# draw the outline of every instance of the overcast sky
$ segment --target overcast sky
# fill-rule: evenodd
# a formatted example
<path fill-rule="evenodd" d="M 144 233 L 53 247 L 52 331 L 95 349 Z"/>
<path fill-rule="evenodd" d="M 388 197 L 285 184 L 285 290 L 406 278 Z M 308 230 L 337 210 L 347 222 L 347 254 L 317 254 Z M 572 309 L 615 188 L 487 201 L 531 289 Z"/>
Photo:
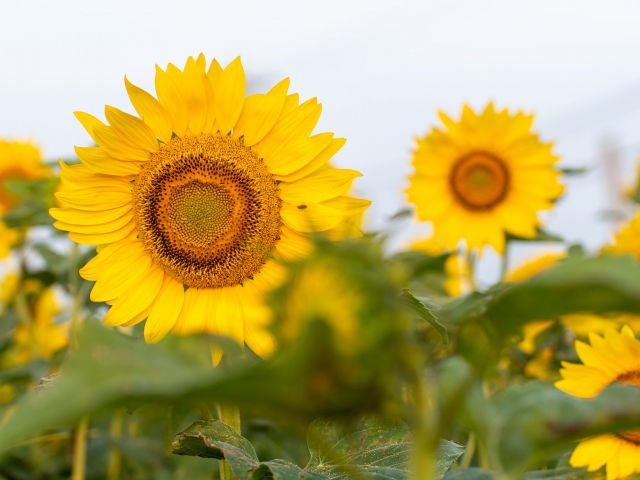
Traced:
<path fill-rule="evenodd" d="M 602 166 L 603 144 L 619 149 L 620 181 L 630 182 L 640 143 L 640 1 L 537 0 L 533 1 L 332 1 L 120 1 L 23 1 L 3 2 L 0 17 L 0 137 L 34 138 L 48 159 L 73 155 L 73 145 L 88 145 L 90 140 L 71 113 L 77 109 L 101 115 L 106 103 L 132 112 L 123 84 L 124 75 L 139 86 L 153 91 L 154 65 L 172 62 L 182 67 L 187 56 L 204 52 L 208 60 L 215 56 L 224 65 L 240 54 L 253 91 L 263 91 L 284 77 L 291 77 L 291 88 L 304 98 L 317 97 L 324 107 L 317 131 L 331 131 L 349 140 L 335 160 L 341 166 L 359 169 L 365 175 L 356 183 L 360 194 L 374 201 L 370 218 L 377 227 L 402 206 L 414 136 L 423 135 L 435 122 L 438 107 L 456 115 L 464 101 L 478 108 L 489 102 L 538 113 L 536 126 L 545 140 L 556 142 L 565 166 L 590 166 L 590 174 L 570 180 L 568 194 L 549 217 L 548 229 L 595 250 L 608 239 L 615 222 L 602 220 L 602 212 L 616 205 L 603 180 L 607 170 L 615 184 L 616 168 Z M 488 283 L 497 273 L 497 258 L 487 254 L 479 271 Z M 396 246 L 428 228 L 414 224 L 405 228 L 395 241 Z M 547 246 L 517 247 L 512 253 L 515 261 Z"/>

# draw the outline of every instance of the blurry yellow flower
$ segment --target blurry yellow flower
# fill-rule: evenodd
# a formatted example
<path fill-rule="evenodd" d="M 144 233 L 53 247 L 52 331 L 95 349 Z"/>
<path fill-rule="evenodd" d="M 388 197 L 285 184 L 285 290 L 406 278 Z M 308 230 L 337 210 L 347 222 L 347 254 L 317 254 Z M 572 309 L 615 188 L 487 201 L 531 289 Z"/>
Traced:
<path fill-rule="evenodd" d="M 604 247 L 604 251 L 616 254 L 630 254 L 640 258 L 640 210 L 638 210 L 632 219 L 623 225 L 614 236 L 613 243 Z"/>
<path fill-rule="evenodd" d="M 540 222 L 538 212 L 552 208 L 555 200 L 562 194 L 564 187 L 558 182 L 559 172 L 552 167 L 560 159 L 551 153 L 552 145 L 541 143 L 537 135 L 531 132 L 533 116 L 521 112 L 511 115 L 508 110 L 496 111 L 491 103 L 478 115 L 469 106 L 464 106 L 461 119 L 456 122 L 441 111 L 439 115 L 445 129 L 435 128 L 423 138 L 417 140 L 418 145 L 413 157 L 415 172 L 410 178 L 410 187 L 406 190 L 409 200 L 414 203 L 419 220 L 433 222 L 434 236 L 441 238 L 447 248 L 455 249 L 462 238 L 470 249 L 480 249 L 489 244 L 499 253 L 504 252 L 505 232 L 527 238 L 534 238 Z"/>
<path fill-rule="evenodd" d="M 50 174 L 49 168 L 42 163 L 40 152 L 36 146 L 29 142 L 8 141 L 0 139 L 0 216 L 16 205 L 17 199 L 14 194 L 8 191 L 4 188 L 4 182 L 8 180 L 33 180 L 45 178 Z"/>
<path fill-rule="evenodd" d="M 4 222 L 0 221 L 0 259 L 4 258 L 8 256 L 11 250 L 17 243 L 20 238 L 20 234 L 18 230 L 9 228 Z"/>
<path fill-rule="evenodd" d="M 562 318 L 562 322 L 564 326 L 572 330 L 579 337 L 586 337 L 592 332 L 598 334 L 603 334 L 606 328 L 611 328 L 618 330 L 625 325 L 629 326 L 634 333 L 640 333 L 640 315 L 628 314 L 614 314 L 605 316 L 582 313 L 566 314 Z"/>
<path fill-rule="evenodd" d="M 104 320 L 107 325 L 131 326 L 146 319 L 145 340 L 156 343 L 170 331 L 178 335 L 202 332 L 229 335 L 264 358 L 273 352 L 274 342 L 266 327 L 264 295 L 281 281 L 282 271 L 276 259 L 294 260 L 306 256 L 312 246 L 307 235 L 316 231 L 344 238 L 344 231 L 355 231 L 345 220 L 367 209 L 371 202 L 346 195 L 359 172 L 328 167 L 328 161 L 346 142 L 327 132 L 311 136 L 322 111 L 315 98 L 299 104 L 299 94 L 288 94 L 289 80 L 285 78 L 268 92 L 245 97 L 245 73 L 239 57 L 223 69 L 215 59 L 208 67 L 203 55 L 188 58 L 183 71 L 170 63 L 166 71 L 156 66 L 157 99 L 124 79 L 129 97 L 139 116 L 133 116 L 108 105 L 104 111 L 110 126 L 87 113 L 75 113 L 98 147 L 76 147 L 82 165 L 62 166 L 63 189 L 56 194 L 64 207 L 50 211 L 59 229 L 69 231 L 71 240 L 88 245 L 100 244 L 97 255 L 80 271 L 83 277 L 96 283 L 91 294 L 92 301 L 108 301 L 112 306 Z"/>
<path fill-rule="evenodd" d="M 610 328 L 606 329 L 603 337 L 593 333 L 589 335 L 590 345 L 577 340 L 575 345 L 577 352 L 584 364 L 575 364 L 564 362 L 560 372 L 563 378 L 554 385 L 562 391 L 581 398 L 592 398 L 612 383 L 620 383 L 640 387 L 640 344 L 629 327 L 625 326 L 620 333 Z M 599 435 L 583 441 L 578 445 L 570 459 L 570 464 L 575 467 L 588 467 L 587 471 L 595 471 L 606 465 L 607 480 L 613 480 L 626 477 L 640 472 L 640 431 L 632 430 L 611 434 Z"/>
<path fill-rule="evenodd" d="M 524 373 L 529 376 L 537 378 L 541 380 L 548 380 L 551 376 L 550 367 L 554 358 L 554 352 L 552 348 L 544 348 L 536 356 L 525 365 Z"/>
<path fill-rule="evenodd" d="M 0 285 L 0 300 L 4 306 L 9 305 L 12 301 L 18 287 L 19 279 L 18 275 L 14 273 L 7 273 L 2 280 L 2 282 Z"/>
<path fill-rule="evenodd" d="M 49 361 L 57 351 L 65 347 L 68 343 L 68 326 L 55 323 L 55 316 L 63 312 L 56 300 L 54 292 L 50 287 L 43 290 L 34 304 L 33 311 L 32 325 L 28 326 L 22 323 L 17 326 L 14 340 L 16 352 L 16 361 L 20 364 L 27 363 L 33 358 L 34 354 Z"/>
<path fill-rule="evenodd" d="M 523 327 L 523 339 L 518 346 L 523 352 L 530 355 L 534 353 L 536 349 L 536 345 L 535 341 L 538 335 L 554 324 L 554 320 L 542 320 L 540 321 L 535 321 L 527 323 Z"/>
<path fill-rule="evenodd" d="M 360 325 L 357 313 L 366 299 L 344 272 L 342 273 L 339 265 L 323 262 L 310 265 L 294 278 L 289 290 L 280 325 L 280 335 L 285 343 L 291 343 L 301 336 L 304 325 L 315 320 L 319 320 L 327 322 L 335 334 L 335 345 L 337 350 L 342 353 L 348 353 L 358 350 L 361 338 Z"/>

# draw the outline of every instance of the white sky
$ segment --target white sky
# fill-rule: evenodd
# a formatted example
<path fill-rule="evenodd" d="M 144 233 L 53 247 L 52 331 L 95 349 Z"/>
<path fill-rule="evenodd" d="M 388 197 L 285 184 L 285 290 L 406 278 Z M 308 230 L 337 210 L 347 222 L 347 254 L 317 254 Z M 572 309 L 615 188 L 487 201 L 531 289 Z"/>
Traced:
<path fill-rule="evenodd" d="M 224 65 L 240 54 L 251 81 L 250 89 L 262 91 L 287 75 L 291 78 L 291 89 L 305 98 L 317 96 L 324 108 L 318 131 L 332 131 L 349 141 L 335 159 L 340 166 L 359 169 L 364 175 L 357 183 L 360 194 L 375 201 L 370 214 L 376 226 L 402 206 L 414 136 L 423 135 L 435 121 L 437 107 L 456 114 L 465 100 L 477 108 L 494 99 L 499 106 L 528 109 L 539 114 L 536 126 L 546 140 L 555 140 L 565 166 L 594 166 L 592 173 L 570 181 L 568 195 L 549 217 L 548 229 L 595 249 L 607 239 L 613 224 L 602 220 L 600 212 L 612 206 L 604 184 L 599 148 L 605 137 L 621 146 L 622 181 L 630 181 L 640 141 L 640 2 L 618 0 L 614 2 L 581 0 L 491 1 L 267 1 L 79 1 L 3 1 L 0 13 L 0 136 L 36 139 L 47 158 L 71 156 L 74 144 L 87 145 L 90 141 L 71 113 L 77 109 L 100 115 L 106 103 L 131 111 L 123 84 L 123 75 L 139 86 L 152 90 L 155 63 L 183 65 L 188 55 L 204 52 L 208 60 L 215 56 Z M 479 273 L 490 282 L 497 272 L 497 258 L 487 254 Z M 428 228 L 413 225 L 404 229 L 396 245 Z M 545 247 L 515 247 L 514 259 Z"/>

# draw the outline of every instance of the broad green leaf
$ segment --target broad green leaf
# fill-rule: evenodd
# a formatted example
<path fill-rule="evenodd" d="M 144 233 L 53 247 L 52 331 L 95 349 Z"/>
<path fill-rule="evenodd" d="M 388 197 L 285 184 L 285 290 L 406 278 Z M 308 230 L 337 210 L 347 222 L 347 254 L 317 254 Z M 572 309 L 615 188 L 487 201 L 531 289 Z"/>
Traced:
<path fill-rule="evenodd" d="M 270 478 L 281 480 L 308 479 L 313 480 L 354 480 L 358 479 L 401 480 L 410 478 L 411 456 L 414 452 L 414 445 L 409 439 L 409 428 L 402 422 L 390 420 L 386 421 L 365 417 L 351 430 L 334 421 L 323 419 L 316 420 L 310 427 L 308 439 L 311 459 L 305 470 L 285 460 L 274 460 L 260 463 L 250 443 L 231 428 L 216 420 L 197 422 L 176 435 L 172 447 L 173 453 L 223 459 L 228 462 L 234 474 L 241 480 L 254 480 Z M 453 442 L 441 441 L 435 453 L 436 461 L 434 479 L 439 480 L 465 449 Z"/>
<path fill-rule="evenodd" d="M 498 293 L 486 303 L 486 316 L 504 333 L 514 332 L 523 324 L 530 321 L 551 318 L 574 312 L 588 312 L 598 314 L 618 312 L 640 313 L 640 264 L 628 256 L 603 255 L 598 257 L 584 258 L 567 258 L 525 282 L 513 285 Z"/>
<path fill-rule="evenodd" d="M 493 472 L 489 470 L 483 468 L 475 467 L 471 467 L 467 468 L 462 468 L 452 469 L 448 471 L 444 476 L 444 480 L 493 480 L 495 476 Z"/>
<path fill-rule="evenodd" d="M 410 433 L 407 425 L 399 421 L 370 418 L 365 417 L 354 428 L 348 429 L 338 423 L 323 419 L 316 420 L 310 428 L 308 440 L 311 458 L 305 470 L 323 474 L 328 478 L 344 480 L 361 477 L 369 479 L 410 479 L 411 457 L 415 447 L 410 439 Z M 435 453 L 435 463 L 434 480 L 440 479 L 453 462 L 464 452 L 464 448 L 453 442 L 441 440 Z"/>
<path fill-rule="evenodd" d="M 444 344 L 448 344 L 448 336 L 446 328 L 441 324 L 438 321 L 429 309 L 427 309 L 420 299 L 416 297 L 407 289 L 403 289 L 401 295 L 400 294 L 403 303 L 407 308 L 431 325 L 439 335 Z"/>

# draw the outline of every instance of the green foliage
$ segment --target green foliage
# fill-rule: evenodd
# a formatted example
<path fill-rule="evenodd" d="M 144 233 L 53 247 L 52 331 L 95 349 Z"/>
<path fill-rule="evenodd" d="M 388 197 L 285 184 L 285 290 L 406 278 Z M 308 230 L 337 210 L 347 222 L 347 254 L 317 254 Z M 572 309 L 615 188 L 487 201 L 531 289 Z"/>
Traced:
<path fill-rule="evenodd" d="M 308 441 L 311 458 L 305 469 L 284 460 L 260 462 L 251 443 L 228 426 L 216 420 L 196 422 L 176 435 L 172 447 L 173 454 L 192 455 L 210 458 L 225 459 L 230 465 L 234 474 L 241 480 L 271 478 L 284 480 L 305 478 L 314 480 L 387 479 L 399 480 L 411 478 L 411 454 L 416 447 L 410 439 L 410 430 L 403 422 L 364 417 L 350 428 L 338 422 L 320 418 L 313 422 L 309 430 Z M 440 480 L 450 466 L 465 450 L 453 442 L 442 441 L 438 446 L 433 479 Z"/>
<path fill-rule="evenodd" d="M 3 220 L 10 228 L 21 227 L 27 228 L 38 225 L 51 225 L 54 221 L 48 212 L 49 209 L 56 206 L 53 195 L 59 182 L 58 177 L 52 177 L 47 179 L 33 181 L 25 180 L 13 180 L 4 182 L 4 187 L 18 197 L 20 201 L 18 205 L 4 215 Z"/>

